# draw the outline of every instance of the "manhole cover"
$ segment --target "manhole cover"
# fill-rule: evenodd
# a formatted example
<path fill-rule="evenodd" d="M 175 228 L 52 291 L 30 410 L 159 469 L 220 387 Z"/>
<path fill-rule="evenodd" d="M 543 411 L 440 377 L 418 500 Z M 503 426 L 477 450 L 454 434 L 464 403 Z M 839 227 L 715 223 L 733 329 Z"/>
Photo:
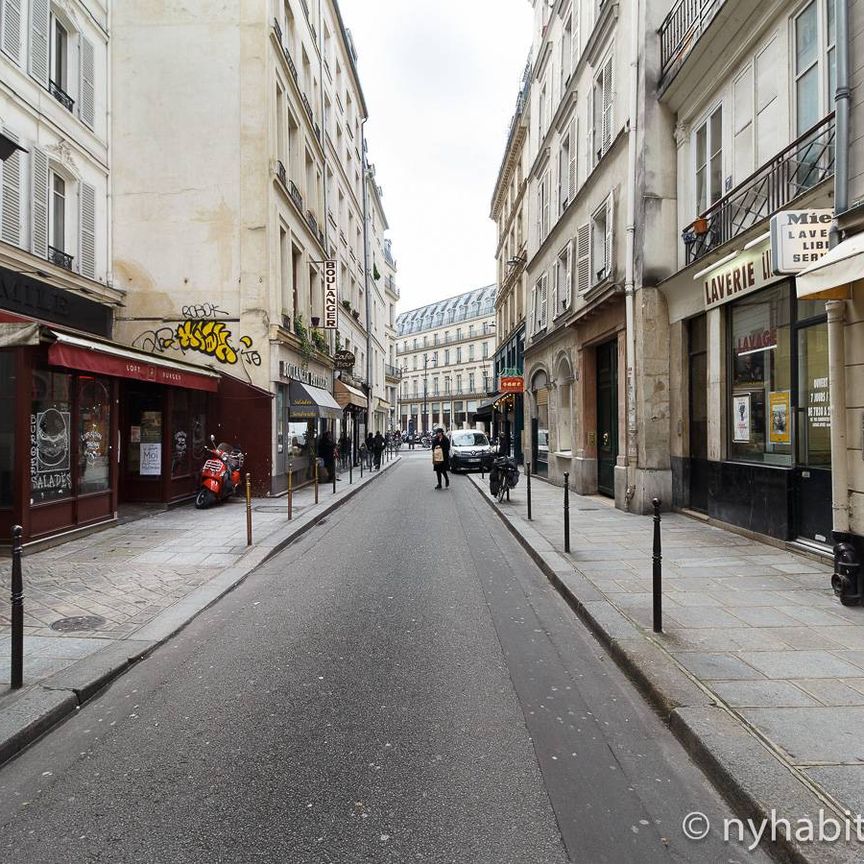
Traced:
<path fill-rule="evenodd" d="M 104 618 L 94 615 L 92 616 L 83 616 L 69 617 L 57 620 L 50 625 L 50 629 L 60 632 L 74 632 L 95 630 L 106 623 Z"/>

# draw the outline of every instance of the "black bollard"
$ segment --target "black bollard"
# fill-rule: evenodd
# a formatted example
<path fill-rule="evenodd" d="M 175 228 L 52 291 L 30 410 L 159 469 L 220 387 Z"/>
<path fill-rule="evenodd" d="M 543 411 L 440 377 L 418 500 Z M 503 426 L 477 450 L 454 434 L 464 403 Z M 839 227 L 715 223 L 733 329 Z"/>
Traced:
<path fill-rule="evenodd" d="M 21 538 L 23 531 L 21 526 L 15 525 L 12 530 L 13 541 L 12 550 L 11 599 L 11 673 L 10 680 L 12 689 L 20 689 L 23 685 L 23 583 L 21 562 L 22 552 Z"/>
<path fill-rule="evenodd" d="M 362 480 L 363 475 L 365 456 L 366 455 L 361 452 L 360 457 L 360 474 Z"/>
<path fill-rule="evenodd" d="M 661 543 L 661 517 L 660 513 L 661 501 L 657 497 L 652 500 L 654 510 L 653 549 L 653 631 L 657 633 L 662 632 L 662 566 Z"/>
<path fill-rule="evenodd" d="M 569 473 L 564 473 L 564 551 L 570 553 L 570 527 L 569 504 Z"/>
<path fill-rule="evenodd" d="M 349 457 L 349 485 L 353 484 L 353 453 Z"/>
<path fill-rule="evenodd" d="M 526 476 L 526 485 L 527 507 L 527 518 L 530 522 L 532 518 L 531 483 L 531 476 L 530 463 L 526 462 L 525 468 Z"/>
<path fill-rule="evenodd" d="M 336 494 L 337 490 L 337 485 L 336 487 L 338 472 L 337 463 L 334 458 L 332 474 L 332 478 L 333 494 Z"/>

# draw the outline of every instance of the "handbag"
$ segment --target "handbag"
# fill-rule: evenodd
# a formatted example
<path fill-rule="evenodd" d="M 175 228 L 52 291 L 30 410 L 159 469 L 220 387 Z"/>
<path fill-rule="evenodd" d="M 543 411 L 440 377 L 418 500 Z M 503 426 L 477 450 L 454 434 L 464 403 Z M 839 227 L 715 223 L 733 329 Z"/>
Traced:
<path fill-rule="evenodd" d="M 440 445 L 433 448 L 433 463 L 438 464 L 443 463 L 444 457 L 443 449 Z"/>

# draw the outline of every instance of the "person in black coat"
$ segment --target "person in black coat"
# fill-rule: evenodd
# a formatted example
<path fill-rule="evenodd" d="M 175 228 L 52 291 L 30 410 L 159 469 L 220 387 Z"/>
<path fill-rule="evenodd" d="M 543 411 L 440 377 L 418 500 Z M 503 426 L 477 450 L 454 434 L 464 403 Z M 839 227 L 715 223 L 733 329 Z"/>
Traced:
<path fill-rule="evenodd" d="M 432 440 L 433 467 L 437 476 L 437 484 L 436 489 L 442 489 L 442 477 L 449 489 L 449 478 L 448 473 L 450 442 L 444 434 L 443 429 L 438 428 L 435 433 Z M 436 455 L 439 448 L 443 457 L 436 461 Z"/>

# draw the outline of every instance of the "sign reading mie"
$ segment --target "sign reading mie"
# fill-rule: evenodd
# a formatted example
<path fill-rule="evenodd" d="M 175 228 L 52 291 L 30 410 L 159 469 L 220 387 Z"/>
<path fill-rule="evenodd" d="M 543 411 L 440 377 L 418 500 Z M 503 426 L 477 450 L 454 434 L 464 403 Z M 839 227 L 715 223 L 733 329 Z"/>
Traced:
<path fill-rule="evenodd" d="M 324 261 L 324 312 L 323 329 L 338 329 L 337 267 L 337 261 L 330 259 Z"/>
<path fill-rule="evenodd" d="M 829 250 L 829 234 L 833 211 L 828 209 L 781 211 L 773 216 L 770 223 L 772 260 L 773 270 L 778 273 L 797 273 L 819 260 Z"/>

